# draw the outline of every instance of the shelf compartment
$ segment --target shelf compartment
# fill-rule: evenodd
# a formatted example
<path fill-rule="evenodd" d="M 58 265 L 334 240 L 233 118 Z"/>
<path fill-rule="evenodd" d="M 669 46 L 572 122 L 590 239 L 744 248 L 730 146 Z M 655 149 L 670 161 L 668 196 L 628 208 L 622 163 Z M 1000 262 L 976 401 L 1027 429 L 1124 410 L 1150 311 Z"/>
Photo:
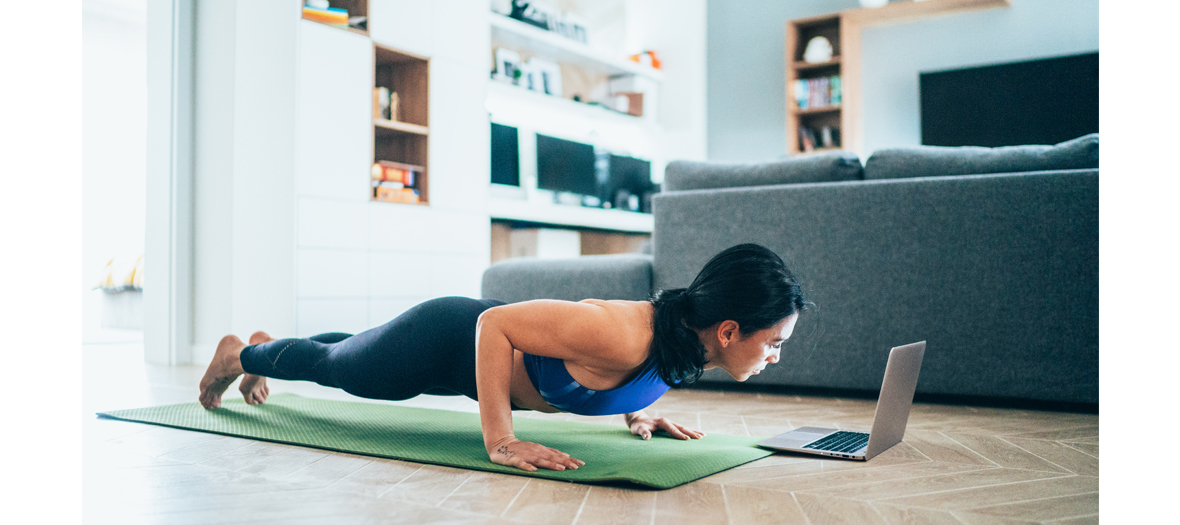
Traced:
<path fill-rule="evenodd" d="M 418 192 L 418 202 L 393 202 L 400 204 L 429 205 L 429 99 L 429 59 L 420 56 L 380 45 L 374 43 L 374 73 L 373 82 L 374 88 L 383 87 L 398 94 L 398 110 L 394 119 L 377 118 L 377 108 L 373 108 L 373 163 L 384 161 L 421 167 L 413 186 Z M 372 200 L 379 202 L 391 202 L 378 199 L 373 195 Z M 374 96 L 374 106 L 378 103 Z"/>
<path fill-rule="evenodd" d="M 428 117 L 428 94 L 429 90 L 428 77 L 428 59 L 380 45 L 374 44 L 375 87 L 384 87 L 399 94 L 399 113 L 393 121 L 425 127 L 429 126 Z"/>
<path fill-rule="evenodd" d="M 585 70 L 601 73 L 611 76 L 622 75 L 639 75 L 658 82 L 662 80 L 664 75 L 661 71 L 626 59 L 609 57 L 591 48 L 585 44 L 566 38 L 558 34 L 532 26 L 498 13 L 490 12 L 489 17 L 493 47 L 502 47 L 519 50 L 527 50 L 540 57 L 559 62 L 571 64 Z"/>

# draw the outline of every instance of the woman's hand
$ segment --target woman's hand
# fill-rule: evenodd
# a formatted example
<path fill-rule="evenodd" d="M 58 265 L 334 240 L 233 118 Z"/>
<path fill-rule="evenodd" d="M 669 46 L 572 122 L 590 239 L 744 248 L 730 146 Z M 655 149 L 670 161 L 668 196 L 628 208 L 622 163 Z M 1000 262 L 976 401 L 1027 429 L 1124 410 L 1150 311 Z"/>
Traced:
<path fill-rule="evenodd" d="M 490 459 L 495 463 L 518 468 L 532 472 L 542 468 L 560 471 L 568 469 L 576 469 L 586 463 L 571 457 L 564 452 L 535 443 L 518 440 L 514 437 L 509 437 L 501 440 L 488 449 Z"/>
<path fill-rule="evenodd" d="M 673 437 L 684 440 L 704 438 L 705 433 L 677 424 L 666 418 L 652 418 L 641 413 L 628 414 L 626 420 L 632 433 L 648 441 L 654 431 L 663 430 Z"/>

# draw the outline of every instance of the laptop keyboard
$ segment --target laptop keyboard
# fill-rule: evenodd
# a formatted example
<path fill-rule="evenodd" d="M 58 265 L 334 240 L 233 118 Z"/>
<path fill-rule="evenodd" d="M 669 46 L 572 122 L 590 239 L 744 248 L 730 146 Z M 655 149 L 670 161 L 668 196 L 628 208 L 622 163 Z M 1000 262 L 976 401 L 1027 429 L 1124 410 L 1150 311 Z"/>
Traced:
<path fill-rule="evenodd" d="M 840 431 L 808 444 L 802 448 L 826 451 L 848 453 L 854 452 L 865 446 L 869 438 L 869 434 L 858 432 Z"/>

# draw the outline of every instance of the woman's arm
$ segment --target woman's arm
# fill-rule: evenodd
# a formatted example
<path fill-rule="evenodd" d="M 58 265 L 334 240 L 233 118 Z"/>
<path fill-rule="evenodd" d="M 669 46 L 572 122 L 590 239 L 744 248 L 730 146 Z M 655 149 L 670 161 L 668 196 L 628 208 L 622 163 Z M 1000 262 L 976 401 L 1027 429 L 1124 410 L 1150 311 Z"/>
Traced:
<path fill-rule="evenodd" d="M 637 412 L 625 414 L 624 419 L 632 433 L 641 437 L 646 440 L 650 438 L 653 431 L 658 430 L 665 430 L 673 437 L 684 440 L 704 438 L 705 433 L 675 423 L 665 418 L 650 418 L 643 410 Z"/>
<path fill-rule="evenodd" d="M 525 352 L 598 365 L 616 363 L 615 357 L 599 343 L 611 331 L 613 318 L 603 308 L 589 304 L 560 301 L 530 301 L 492 308 L 481 314 L 476 329 L 476 379 L 482 429 L 486 448 L 493 462 L 532 471 L 538 467 L 559 470 L 581 466 L 583 462 L 555 449 L 516 440 L 512 426 L 510 388 L 513 370 L 513 349 L 518 348 Z"/>

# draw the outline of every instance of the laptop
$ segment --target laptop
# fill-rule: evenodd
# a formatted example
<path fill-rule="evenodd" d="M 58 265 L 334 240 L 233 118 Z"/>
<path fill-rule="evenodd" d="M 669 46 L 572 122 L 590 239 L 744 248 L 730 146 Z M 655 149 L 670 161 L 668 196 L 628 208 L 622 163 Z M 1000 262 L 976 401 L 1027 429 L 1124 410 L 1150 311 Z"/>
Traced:
<path fill-rule="evenodd" d="M 772 449 L 867 461 L 902 441 L 909 415 L 925 348 L 926 342 L 923 341 L 893 348 L 890 354 L 870 433 L 855 432 L 813 427 L 803 427 L 760 442 L 758 446 Z"/>

